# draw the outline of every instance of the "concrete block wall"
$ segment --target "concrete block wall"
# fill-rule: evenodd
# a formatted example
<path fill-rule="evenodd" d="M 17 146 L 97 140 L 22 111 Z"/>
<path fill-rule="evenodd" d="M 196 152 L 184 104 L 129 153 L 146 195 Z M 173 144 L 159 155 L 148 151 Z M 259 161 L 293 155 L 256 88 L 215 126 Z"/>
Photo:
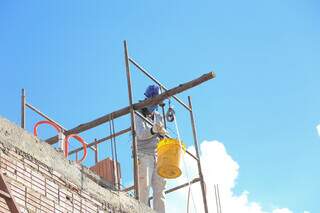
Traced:
<path fill-rule="evenodd" d="M 153 212 L 153 210 L 130 197 L 124 193 L 106 188 L 107 183 L 102 187 L 103 180 L 86 168 L 64 158 L 63 155 L 55 150 L 49 145 L 41 141 L 16 125 L 0 117 L 0 169 L 8 185 L 15 200 L 22 212 L 55 212 L 59 213 L 76 212 L 84 212 L 88 213 L 101 212 L 148 212 Z M 0 212 L 9 212 L 6 204 L 4 200 L 0 198 Z"/>

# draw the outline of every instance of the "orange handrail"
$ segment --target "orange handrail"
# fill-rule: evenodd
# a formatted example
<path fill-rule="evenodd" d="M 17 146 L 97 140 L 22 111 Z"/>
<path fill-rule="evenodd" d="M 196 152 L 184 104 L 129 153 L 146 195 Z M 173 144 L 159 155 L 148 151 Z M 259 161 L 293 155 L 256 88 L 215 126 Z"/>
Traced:
<path fill-rule="evenodd" d="M 69 145 L 69 140 L 70 138 L 74 138 L 80 142 L 81 144 L 82 142 L 83 150 L 83 157 L 81 158 L 82 159 L 76 162 L 81 163 L 84 159 L 85 161 L 85 159 L 87 155 L 87 144 L 85 142 L 79 135 L 75 134 L 70 134 L 72 135 L 68 135 L 65 139 L 65 148 L 64 152 L 65 152 L 64 154 L 67 159 L 68 155 Z"/>
<path fill-rule="evenodd" d="M 37 129 L 39 125 L 44 124 L 48 124 L 55 128 L 59 133 L 63 131 L 62 130 L 61 127 L 56 124 L 56 123 L 46 120 L 42 120 L 42 121 L 37 122 L 34 126 L 33 132 L 35 137 L 36 136 L 37 138 Z"/>
<path fill-rule="evenodd" d="M 64 155 L 66 158 L 68 157 L 69 141 L 70 138 L 74 138 L 79 141 L 82 145 L 83 147 L 83 151 L 84 153 L 82 159 L 76 162 L 80 163 L 85 160 L 85 159 L 87 155 L 87 145 L 85 142 L 79 135 L 75 134 L 70 134 L 72 135 L 68 135 L 64 140 Z M 34 126 L 33 132 L 35 137 L 37 137 L 37 131 L 38 127 L 42 124 L 48 124 L 56 129 L 58 133 L 62 133 L 63 131 L 63 130 L 60 126 L 55 123 L 51 121 L 46 120 L 42 120 L 42 121 L 37 122 Z"/>

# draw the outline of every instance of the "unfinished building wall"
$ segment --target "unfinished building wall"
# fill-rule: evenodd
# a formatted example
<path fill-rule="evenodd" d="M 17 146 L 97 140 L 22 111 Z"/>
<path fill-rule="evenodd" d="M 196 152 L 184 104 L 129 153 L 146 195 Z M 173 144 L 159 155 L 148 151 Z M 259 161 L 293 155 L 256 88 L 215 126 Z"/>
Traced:
<path fill-rule="evenodd" d="M 114 191 L 105 187 L 108 185 L 96 175 L 89 170 L 79 165 L 64 158 L 62 154 L 58 152 L 46 143 L 40 141 L 22 129 L 0 117 L 0 168 L 6 182 L 8 183 L 11 193 L 22 212 L 59 212 L 63 213 L 70 212 L 154 212 L 149 207 L 145 206 L 122 192 Z M 5 202 L 2 198 L 0 201 L 0 212 L 9 212 Z M 104 183 L 104 188 L 100 185 Z"/>

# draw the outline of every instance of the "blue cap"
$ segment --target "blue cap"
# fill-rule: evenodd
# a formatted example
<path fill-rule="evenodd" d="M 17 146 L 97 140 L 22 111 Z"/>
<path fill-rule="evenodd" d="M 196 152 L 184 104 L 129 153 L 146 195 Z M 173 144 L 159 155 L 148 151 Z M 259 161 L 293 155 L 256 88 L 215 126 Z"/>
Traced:
<path fill-rule="evenodd" d="M 151 98 L 155 96 L 160 94 L 160 87 L 156 85 L 149 85 L 146 90 L 144 94 L 147 98 Z"/>

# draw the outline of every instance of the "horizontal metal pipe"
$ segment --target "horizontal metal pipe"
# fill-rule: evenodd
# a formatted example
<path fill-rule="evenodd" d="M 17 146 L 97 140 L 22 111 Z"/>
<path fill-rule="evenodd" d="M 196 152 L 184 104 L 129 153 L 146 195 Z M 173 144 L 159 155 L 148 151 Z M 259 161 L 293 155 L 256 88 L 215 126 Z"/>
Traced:
<path fill-rule="evenodd" d="M 200 178 L 195 178 L 191 181 L 183 184 L 172 188 L 165 191 L 165 194 L 167 194 L 175 191 L 185 187 L 188 186 L 190 185 L 188 184 L 193 184 L 199 182 L 200 180 Z M 150 198 L 149 196 L 149 202 L 152 198 L 153 199 L 152 195 Z"/>
<path fill-rule="evenodd" d="M 129 186 L 131 187 L 128 187 L 122 190 L 124 192 L 132 191 L 134 188 L 134 186 Z"/>
<path fill-rule="evenodd" d="M 87 147 L 89 148 L 96 145 L 101 143 L 114 137 L 116 137 L 126 133 L 132 130 L 130 129 L 132 128 L 129 128 L 122 130 L 116 133 L 103 138 L 98 140 L 93 141 L 93 142 L 88 144 Z M 69 156 L 70 155 L 77 152 L 82 150 L 83 148 L 84 147 L 79 147 L 81 148 L 78 148 L 69 152 Z"/>
<path fill-rule="evenodd" d="M 168 89 L 159 81 L 154 77 L 145 69 L 135 61 L 131 58 L 129 58 L 129 61 L 134 65 L 142 72 L 148 77 L 161 87 L 165 90 L 167 91 Z M 172 97 L 184 107 L 188 110 L 190 111 L 190 109 L 182 100 L 177 97 L 178 96 L 173 95 Z"/>
<path fill-rule="evenodd" d="M 59 127 L 65 131 L 67 129 L 65 128 L 57 122 L 56 121 L 52 119 L 48 116 L 43 113 L 35 107 L 28 103 L 26 103 L 27 108 L 28 107 L 35 112 L 49 121 L 53 122 L 54 123 L 59 126 Z"/>
<path fill-rule="evenodd" d="M 189 185 L 189 182 L 185 183 L 176 187 L 170 189 L 166 191 L 165 190 L 165 194 L 167 194 L 177 190 L 185 187 Z M 200 181 L 200 178 L 197 178 L 193 179 L 191 182 L 190 180 L 190 184 L 192 184 L 196 183 Z"/>
<path fill-rule="evenodd" d="M 62 131 L 66 131 L 66 128 L 65 128 L 57 122 L 56 121 L 52 119 L 48 116 L 43 113 L 35 107 L 28 103 L 26 103 L 26 106 L 30 108 L 32 110 L 37 113 L 41 116 L 48 120 L 49 121 L 53 122 L 54 123 L 60 127 L 62 129 L 64 130 Z M 90 147 L 92 150 L 96 151 L 95 147 Z"/>
<path fill-rule="evenodd" d="M 186 151 L 187 155 L 188 154 L 197 161 L 198 161 L 198 158 L 191 153 L 187 150 Z"/>
<path fill-rule="evenodd" d="M 153 126 L 153 123 L 148 119 L 144 116 L 138 111 L 134 110 L 136 111 L 133 112 L 146 122 L 150 125 Z M 165 137 L 170 138 L 172 137 L 168 134 L 166 134 Z"/>
<path fill-rule="evenodd" d="M 180 189 L 185 187 L 189 185 L 189 182 L 188 182 L 186 183 L 185 183 L 181 185 L 174 187 L 165 191 L 165 194 L 167 194 Z M 130 191 L 134 189 L 134 186 L 129 186 L 131 187 L 128 187 L 122 190 L 122 191 L 126 192 Z M 190 180 L 190 184 L 192 184 L 196 183 L 200 181 L 200 178 L 194 178 L 191 182 Z M 150 197 L 149 200 L 153 199 L 153 197 Z"/>
<path fill-rule="evenodd" d="M 150 125 L 153 126 L 153 123 L 139 112 L 139 111 L 136 110 L 133 112 L 146 122 Z"/>

